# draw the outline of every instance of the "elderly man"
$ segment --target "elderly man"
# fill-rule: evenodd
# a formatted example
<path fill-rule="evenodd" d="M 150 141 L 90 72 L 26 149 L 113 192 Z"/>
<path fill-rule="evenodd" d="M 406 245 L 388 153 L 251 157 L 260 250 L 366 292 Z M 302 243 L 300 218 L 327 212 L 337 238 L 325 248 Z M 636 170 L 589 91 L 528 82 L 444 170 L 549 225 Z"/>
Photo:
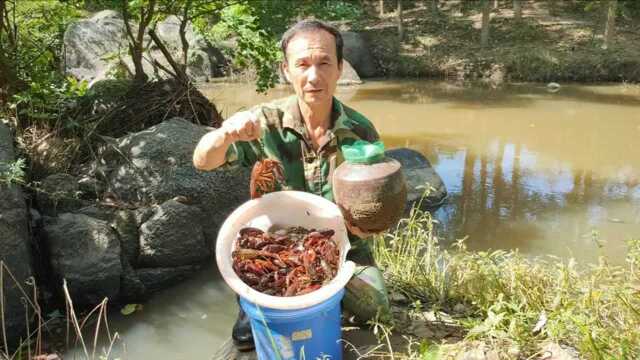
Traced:
<path fill-rule="evenodd" d="M 306 20 L 296 24 L 283 35 L 281 46 L 285 60 L 282 65 L 282 71 L 295 90 L 294 96 L 254 107 L 248 111 L 238 112 L 224 122 L 222 127 L 205 135 L 200 141 L 194 153 L 193 162 L 197 169 L 211 170 L 227 163 L 238 163 L 251 167 L 263 154 L 282 163 L 284 171 L 285 187 L 289 189 L 310 192 L 324 197 L 333 201 L 331 182 L 332 173 L 343 159 L 339 148 L 345 139 L 378 140 L 378 135 L 374 127 L 363 115 L 344 105 L 333 96 L 343 68 L 343 39 L 335 28 L 320 21 Z M 344 303 L 346 310 L 354 314 L 368 314 L 372 316 L 381 311 L 388 312 L 388 302 L 382 280 L 373 289 L 374 297 L 361 290 L 371 285 L 371 281 L 364 281 L 356 276 L 348 285 Z M 373 269 L 374 278 L 382 279 L 374 265 L 369 243 L 366 239 L 369 235 L 348 224 L 352 249 L 347 257 L 369 272 L 369 280 Z M 249 322 L 241 309 L 239 317 L 234 327 L 232 337 L 237 347 L 245 349 L 254 347 Z M 254 140 L 259 140 L 265 149 L 261 150 L 250 144 Z"/>

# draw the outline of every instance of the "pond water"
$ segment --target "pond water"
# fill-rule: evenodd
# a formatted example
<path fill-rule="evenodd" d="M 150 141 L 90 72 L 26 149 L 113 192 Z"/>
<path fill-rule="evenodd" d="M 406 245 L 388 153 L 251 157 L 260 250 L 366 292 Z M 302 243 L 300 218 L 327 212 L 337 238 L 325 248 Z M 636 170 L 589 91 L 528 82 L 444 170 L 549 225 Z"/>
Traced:
<path fill-rule="evenodd" d="M 338 98 L 365 115 L 374 123 L 387 147 L 409 147 L 424 154 L 442 177 L 450 194 L 449 202 L 434 215 L 441 222 L 439 236 L 448 241 L 468 236 L 467 245 L 475 249 L 518 249 L 529 254 L 552 254 L 564 257 L 572 256 L 585 261 L 595 261 L 600 254 L 607 254 L 615 261 L 625 257 L 625 240 L 640 236 L 640 152 L 635 149 L 640 138 L 640 87 L 628 85 L 563 85 L 558 92 L 550 92 L 545 85 L 510 85 L 500 89 L 480 87 L 461 87 L 443 82 L 411 81 L 372 81 L 358 87 L 338 89 Z M 290 89 L 280 88 L 265 96 L 256 94 L 250 85 L 211 86 L 206 91 L 227 116 L 238 110 L 266 100 L 290 94 Z"/>
<path fill-rule="evenodd" d="M 369 118 L 379 131 L 387 147 L 409 147 L 424 154 L 444 180 L 450 195 L 447 204 L 434 214 L 439 222 L 439 235 L 446 243 L 465 237 L 467 245 L 473 249 L 517 249 L 526 254 L 551 254 L 562 257 L 573 257 L 586 262 L 596 261 L 599 255 L 607 255 L 615 264 L 624 262 L 626 240 L 640 237 L 640 150 L 636 149 L 640 135 L 640 87 L 629 85 L 564 85 L 556 92 L 551 92 L 546 86 L 533 84 L 511 85 L 498 89 L 479 87 L 463 87 L 441 81 L 369 81 L 361 86 L 338 89 L 337 97 Z M 229 335 L 236 314 L 235 297 L 211 268 L 198 277 L 159 294 L 140 312 L 125 318 L 112 317 L 111 326 L 119 331 L 127 347 L 128 358 L 186 359 L 207 358 Z M 234 112 L 264 101 L 288 95 L 289 88 L 278 88 L 265 95 L 257 95 L 252 84 L 211 84 L 203 89 L 227 118 Z"/>

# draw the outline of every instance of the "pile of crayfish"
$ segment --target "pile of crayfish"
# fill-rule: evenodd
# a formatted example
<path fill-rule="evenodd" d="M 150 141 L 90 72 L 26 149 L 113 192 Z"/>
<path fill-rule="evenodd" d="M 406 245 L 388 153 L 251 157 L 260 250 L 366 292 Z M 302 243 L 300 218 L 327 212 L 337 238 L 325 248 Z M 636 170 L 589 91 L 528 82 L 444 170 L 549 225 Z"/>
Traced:
<path fill-rule="evenodd" d="M 292 227 L 269 233 L 249 226 L 240 230 L 236 245 L 236 249 L 232 254 L 234 272 L 247 284 L 256 290 L 269 295 L 280 296 L 289 296 L 302 295 L 316 290 L 333 279 L 337 273 L 340 256 L 340 252 L 333 238 L 334 230 L 310 230 L 300 227 Z"/>

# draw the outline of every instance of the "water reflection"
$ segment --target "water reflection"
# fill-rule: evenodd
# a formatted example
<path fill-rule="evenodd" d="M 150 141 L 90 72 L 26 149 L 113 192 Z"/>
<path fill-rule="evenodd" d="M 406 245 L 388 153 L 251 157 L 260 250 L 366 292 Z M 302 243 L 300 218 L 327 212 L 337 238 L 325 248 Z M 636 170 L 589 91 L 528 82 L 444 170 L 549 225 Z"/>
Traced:
<path fill-rule="evenodd" d="M 446 161 L 438 161 L 436 167 L 439 173 L 445 174 L 444 179 L 451 191 L 451 201 L 435 215 L 442 223 L 440 236 L 450 241 L 469 235 L 469 247 L 476 249 L 520 249 L 524 252 L 537 254 L 550 253 L 562 256 L 573 256 L 593 262 L 600 254 L 607 254 L 615 263 L 623 260 L 625 248 L 624 239 L 640 236 L 640 194 L 639 178 L 627 167 L 614 171 L 616 177 L 594 179 L 594 172 L 590 169 L 575 169 L 569 164 L 555 168 L 550 172 L 541 172 L 536 163 L 536 154 L 531 152 L 522 144 L 511 144 L 497 139 L 488 152 L 479 155 L 470 149 L 459 150 L 455 156 L 446 156 Z M 457 168 L 462 169 L 459 176 L 455 176 Z"/>
<path fill-rule="evenodd" d="M 626 239 L 640 236 L 640 152 L 633 149 L 640 135 L 640 87 L 627 85 L 603 86 L 563 85 L 558 92 L 550 93 L 545 85 L 515 84 L 496 89 L 439 82 L 415 81 L 383 81 L 367 83 L 358 87 L 339 89 L 337 97 L 373 120 L 388 147 L 410 147 L 423 153 L 432 163 L 447 185 L 451 197 L 449 203 L 435 214 L 441 222 L 440 237 L 448 241 L 468 236 L 468 245 L 475 249 L 519 249 L 524 252 L 536 254 L 547 253 L 593 261 L 601 254 L 607 254 L 619 262 L 623 261 Z M 290 90 L 284 87 L 265 95 L 256 95 L 250 86 L 231 85 L 212 92 L 227 109 L 237 109 L 289 94 Z"/>
<path fill-rule="evenodd" d="M 640 106 L 640 90 L 637 86 L 627 85 L 605 87 L 601 86 L 569 85 L 562 86 L 558 92 L 552 92 L 545 84 L 510 84 L 495 88 L 488 85 L 476 84 L 458 84 L 446 82 L 397 82 L 386 86 L 376 87 L 365 87 L 358 89 L 357 94 L 350 99 L 354 101 L 367 100 L 390 101 L 389 94 L 396 94 L 392 101 L 410 104 L 432 104 L 440 102 L 455 102 L 454 107 L 458 108 L 493 107 L 516 107 L 533 106 L 540 99 L 588 102 L 594 104 L 605 104 L 623 106 Z"/>

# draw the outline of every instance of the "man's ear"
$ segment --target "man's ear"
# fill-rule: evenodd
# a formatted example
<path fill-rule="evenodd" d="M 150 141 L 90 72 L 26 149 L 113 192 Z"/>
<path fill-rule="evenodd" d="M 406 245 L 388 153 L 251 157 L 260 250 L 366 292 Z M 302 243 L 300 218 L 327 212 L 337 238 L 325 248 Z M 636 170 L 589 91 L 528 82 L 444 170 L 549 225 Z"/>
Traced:
<path fill-rule="evenodd" d="M 286 61 L 283 61 L 281 64 L 280 68 L 282 73 L 284 77 L 288 83 L 291 83 L 289 72 L 288 65 Z"/>

